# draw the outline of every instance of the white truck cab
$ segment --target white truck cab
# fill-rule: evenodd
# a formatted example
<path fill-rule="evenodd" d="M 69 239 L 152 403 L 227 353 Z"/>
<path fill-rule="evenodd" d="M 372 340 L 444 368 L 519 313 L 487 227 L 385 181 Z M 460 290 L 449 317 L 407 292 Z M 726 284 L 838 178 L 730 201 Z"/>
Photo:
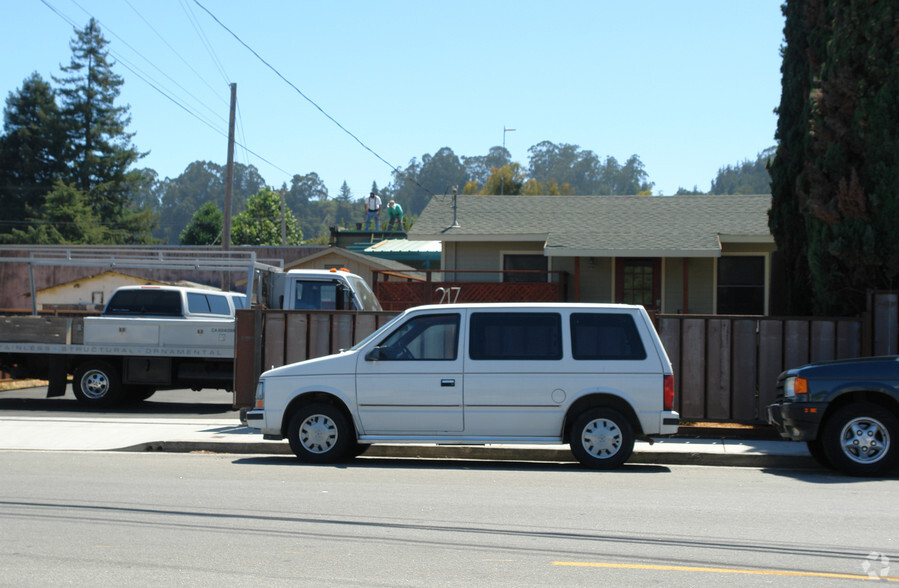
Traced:
<path fill-rule="evenodd" d="M 344 269 L 318 270 L 314 269 L 290 270 L 290 271 L 272 276 L 272 295 L 274 299 L 269 302 L 269 307 L 291 310 L 335 310 L 382 311 L 381 306 L 368 284 L 363 278 Z"/>
<path fill-rule="evenodd" d="M 326 463 L 352 456 L 371 443 L 386 442 L 481 444 L 512 443 L 569 443 L 575 457 L 588 467 L 605 469 L 617 467 L 631 455 L 635 438 L 677 433 L 680 417 L 673 410 L 674 389 L 672 367 L 646 311 L 640 306 L 585 304 L 463 304 L 421 306 L 404 312 L 352 348 L 338 354 L 280 367 L 263 373 L 258 383 L 255 408 L 247 413 L 247 424 L 273 439 L 287 438 L 299 460 Z"/>

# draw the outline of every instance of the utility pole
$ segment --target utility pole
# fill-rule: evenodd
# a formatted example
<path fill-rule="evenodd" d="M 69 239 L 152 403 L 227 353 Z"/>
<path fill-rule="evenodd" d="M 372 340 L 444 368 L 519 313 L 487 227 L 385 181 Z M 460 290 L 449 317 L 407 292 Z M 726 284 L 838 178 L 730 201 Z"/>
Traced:
<path fill-rule="evenodd" d="M 505 155 L 505 141 L 507 132 L 513 132 L 517 129 L 506 128 L 504 125 L 503 138 L 503 150 Z M 501 195 L 504 195 L 504 174 L 501 168 Z"/>
<path fill-rule="evenodd" d="M 235 127 L 236 99 L 236 83 L 230 83 L 230 89 L 231 93 L 227 157 L 225 180 L 224 215 L 222 247 L 225 252 L 230 251 L 231 239 L 231 228 L 233 177 L 234 157 Z M 222 290 L 230 290 L 230 276 L 225 272 L 223 272 L 222 279 Z"/>

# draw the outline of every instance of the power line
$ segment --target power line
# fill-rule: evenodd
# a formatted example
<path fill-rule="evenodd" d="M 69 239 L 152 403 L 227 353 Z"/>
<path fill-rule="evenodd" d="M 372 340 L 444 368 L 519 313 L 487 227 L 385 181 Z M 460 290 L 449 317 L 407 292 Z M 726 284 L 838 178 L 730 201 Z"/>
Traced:
<path fill-rule="evenodd" d="M 261 62 L 273 72 L 323 115 L 370 153 L 397 173 L 400 175 L 407 176 L 398 167 L 393 165 L 385 159 L 329 114 L 320 106 L 283 75 L 278 69 L 273 66 L 229 28 L 216 17 L 213 13 L 197 0 L 192 1 L 208 14 L 211 18 L 257 58 Z M 435 193 L 423 186 L 412 177 L 408 178 L 427 193 L 433 196 Z"/>
<path fill-rule="evenodd" d="M 172 52 L 179 60 L 193 72 L 196 76 L 214 95 L 218 97 L 221 103 L 227 106 L 228 102 L 218 94 L 218 92 L 163 36 L 137 9 L 129 0 L 125 0 L 128 5 L 141 19 Z"/>
<path fill-rule="evenodd" d="M 222 77 L 226 84 L 230 84 L 230 80 L 223 66 L 214 51 L 211 44 L 202 29 L 198 20 L 191 10 L 189 4 L 182 0 L 180 2 L 182 9 L 188 17 L 188 19 L 207 51 L 207 52 L 217 67 Z"/>

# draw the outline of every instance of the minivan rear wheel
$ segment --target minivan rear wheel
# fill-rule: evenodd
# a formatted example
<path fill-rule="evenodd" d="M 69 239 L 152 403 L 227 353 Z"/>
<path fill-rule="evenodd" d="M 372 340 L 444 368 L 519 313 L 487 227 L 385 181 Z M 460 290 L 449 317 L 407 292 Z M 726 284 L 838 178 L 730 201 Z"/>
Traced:
<path fill-rule="evenodd" d="M 333 463 L 346 458 L 356 442 L 354 430 L 344 413 L 336 406 L 326 403 L 314 403 L 300 407 L 291 419 L 288 429 L 288 441 L 293 452 L 301 461 L 313 463 Z"/>
<path fill-rule="evenodd" d="M 587 410 L 579 415 L 575 420 L 569 434 L 569 443 L 572 453 L 582 465 L 594 469 L 614 469 L 623 464 L 632 454 L 634 442 L 633 428 L 629 420 L 616 410 L 599 407 Z"/>

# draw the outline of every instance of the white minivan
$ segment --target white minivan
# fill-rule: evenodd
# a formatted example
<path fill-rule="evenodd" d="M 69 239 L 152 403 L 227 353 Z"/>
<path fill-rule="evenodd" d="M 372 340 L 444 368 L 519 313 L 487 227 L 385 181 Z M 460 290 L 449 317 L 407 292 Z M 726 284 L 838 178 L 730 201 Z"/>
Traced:
<path fill-rule="evenodd" d="M 324 463 L 355 456 L 371 443 L 510 444 L 569 444 L 574 455 L 585 466 L 600 469 L 616 468 L 630 457 L 635 439 L 677 433 L 680 416 L 673 410 L 674 388 L 671 364 L 647 313 L 642 306 L 599 304 L 512 303 L 435 305 L 409 308 L 352 348 L 333 355 L 275 368 L 260 375 L 254 409 L 247 413 L 247 424 L 271 439 L 287 438 L 294 453 L 302 461 Z"/>

